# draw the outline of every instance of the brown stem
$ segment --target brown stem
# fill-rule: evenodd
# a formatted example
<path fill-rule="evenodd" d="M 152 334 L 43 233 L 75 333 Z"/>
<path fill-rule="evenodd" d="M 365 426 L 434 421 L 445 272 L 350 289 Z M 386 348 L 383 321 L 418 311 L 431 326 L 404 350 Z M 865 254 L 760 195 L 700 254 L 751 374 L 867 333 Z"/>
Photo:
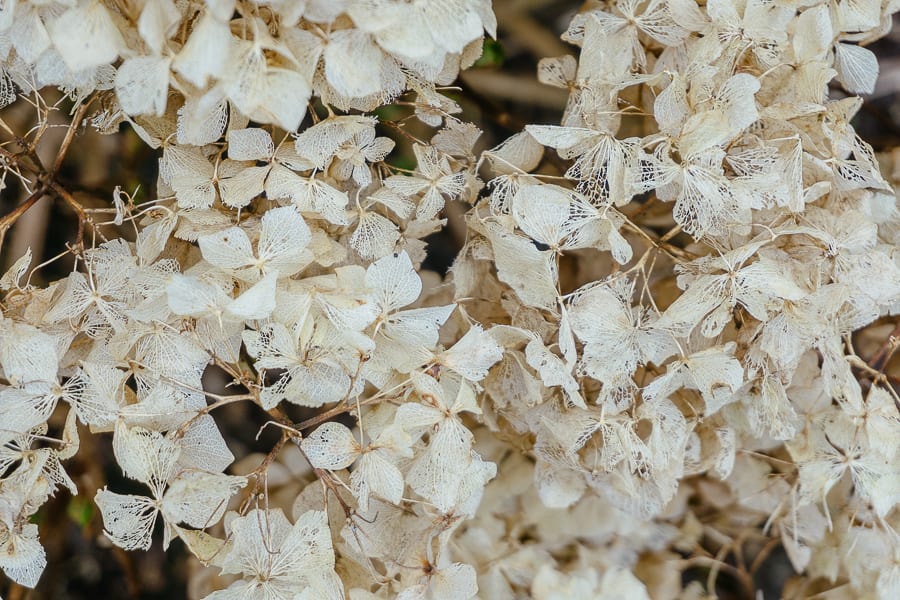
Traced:
<path fill-rule="evenodd" d="M 22 154 L 26 155 L 33 163 L 33 166 L 31 170 L 41 173 L 46 173 L 46 170 L 41 160 L 38 156 L 35 150 L 34 144 L 30 144 L 23 138 L 16 133 L 0 118 L 0 125 L 10 136 L 22 150 Z"/>
<path fill-rule="evenodd" d="M 28 158 L 28 156 L 21 152 L 17 153 L 13 153 L 0 146 L 0 155 L 3 159 L 7 168 L 12 167 L 18 167 L 23 158 Z M 40 170 L 34 165 L 22 165 L 29 170 L 33 172 L 39 172 Z"/>
<path fill-rule="evenodd" d="M 886 365 L 894 349 L 896 349 L 896 339 L 900 334 L 900 323 L 899 321 L 887 337 L 877 352 L 866 362 L 870 367 L 877 370 L 882 371 Z"/>
<path fill-rule="evenodd" d="M 0 249 L 2 246 L 6 233 L 17 220 L 44 196 L 45 190 L 44 186 L 40 186 L 28 198 L 9 213 L 0 218 Z"/>
<path fill-rule="evenodd" d="M 246 515 L 250 508 L 254 499 L 257 498 L 265 480 L 264 476 L 270 466 L 280 453 L 286 443 L 291 437 L 292 434 L 286 429 L 284 429 L 281 436 L 278 441 L 269 451 L 261 462 L 252 472 L 247 475 L 248 478 L 253 477 L 254 483 L 250 493 L 241 505 L 238 512 L 242 515 Z M 263 492 L 267 495 L 267 489 Z"/>
<path fill-rule="evenodd" d="M 10 228 L 15 222 L 24 213 L 39 200 L 43 197 L 45 190 L 44 186 L 40 186 L 23 202 L 9 213 L 0 218 L 0 232 L 4 232 Z"/>
<path fill-rule="evenodd" d="M 763 548 L 756 554 L 750 566 L 749 571 L 751 575 L 755 574 L 772 552 L 781 545 L 781 539 L 773 538 L 767 542 Z"/>
<path fill-rule="evenodd" d="M 84 103 L 79 106 L 75 112 L 62 142 L 49 175 L 52 177 L 59 171 L 80 123 L 88 107 L 88 103 Z"/>
<path fill-rule="evenodd" d="M 79 250 L 83 247 L 84 223 L 89 219 L 80 203 L 64 188 L 54 181 L 50 181 L 49 185 L 52 190 L 72 208 L 75 212 L 78 219 L 78 227 L 76 241 L 76 246 Z"/>

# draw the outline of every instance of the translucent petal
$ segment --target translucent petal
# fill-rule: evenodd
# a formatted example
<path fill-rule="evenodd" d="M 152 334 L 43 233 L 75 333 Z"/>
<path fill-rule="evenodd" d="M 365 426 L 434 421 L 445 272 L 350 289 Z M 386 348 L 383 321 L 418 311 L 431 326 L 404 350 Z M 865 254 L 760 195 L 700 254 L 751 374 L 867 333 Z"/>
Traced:
<path fill-rule="evenodd" d="M 585 402 L 579 391 L 579 386 L 572 374 L 572 366 L 568 366 L 557 356 L 548 350 L 538 339 L 533 339 L 526 347 L 526 359 L 529 365 L 537 371 L 543 383 L 548 387 L 561 386 L 566 394 L 567 400 L 577 407 L 586 408 Z"/>
<path fill-rule="evenodd" d="M 373 42 L 370 36 L 364 32 L 356 29 L 345 29 L 333 33 L 330 37 L 324 53 L 325 67 L 325 75 L 328 81 L 340 95 L 350 98 L 362 97 L 378 93 L 382 88 L 380 77 L 381 71 L 381 64 L 384 59 L 383 53 Z"/>
<path fill-rule="evenodd" d="M 431 307 L 402 311 L 395 313 L 386 319 L 382 331 L 384 336 L 404 346 L 418 345 L 432 350 L 438 342 L 439 328 L 444 324 L 455 309 L 457 305 L 449 305 L 441 307 Z"/>
<path fill-rule="evenodd" d="M 481 15 L 477 9 L 475 4 L 466 0 L 432 0 L 415 5 L 421 13 L 421 18 L 430 31 L 432 39 L 448 53 L 460 53 L 466 45 L 482 36 L 484 26 Z"/>
<path fill-rule="evenodd" d="M 260 261 L 264 261 L 265 269 L 275 269 L 283 276 L 287 277 L 298 272 L 311 261 L 312 255 L 306 248 L 311 238 L 311 232 L 305 221 L 298 211 L 293 206 L 275 208 L 266 212 L 262 219 L 262 227 L 258 244 L 258 256 Z"/>
<path fill-rule="evenodd" d="M 17 259 L 3 275 L 0 279 L 0 289 L 5 290 L 9 290 L 20 285 L 20 281 L 31 264 L 32 258 L 32 251 L 30 245 L 21 257 Z"/>
<path fill-rule="evenodd" d="M 228 24 L 218 19 L 210 12 L 205 12 L 192 30 L 190 36 L 174 61 L 174 68 L 191 83 L 201 89 L 205 87 L 209 77 L 220 77 L 224 72 L 232 51 L 234 41 Z"/>
<path fill-rule="evenodd" d="M 146 484 L 156 491 L 172 476 L 181 451 L 177 443 L 166 438 L 162 433 L 138 427 L 129 427 L 120 422 L 117 426 L 113 440 L 113 447 L 116 458 L 126 476 Z"/>
<path fill-rule="evenodd" d="M 369 504 L 369 496 L 374 495 L 394 504 L 401 503 L 404 487 L 404 478 L 398 467 L 384 456 L 384 452 L 376 451 L 365 452 L 358 460 L 350 478 L 351 488 L 357 498 L 362 511 L 367 511 Z"/>
<path fill-rule="evenodd" d="M 427 450 L 419 456 L 407 474 L 407 480 L 411 488 L 434 504 L 439 510 L 446 512 L 452 509 L 458 501 L 461 482 L 471 462 L 471 454 L 472 434 L 455 418 L 443 420 L 436 433 L 431 436 Z"/>
<path fill-rule="evenodd" d="M 805 10 L 796 18 L 795 32 L 792 38 L 792 43 L 797 62 L 802 63 L 822 60 L 828 51 L 834 38 L 834 34 L 828 8 L 824 5 L 818 5 Z"/>
<path fill-rule="evenodd" d="M 295 137 L 295 151 L 300 158 L 308 160 L 311 164 L 295 170 L 307 170 L 312 168 L 325 169 L 337 152 L 339 148 L 360 132 L 373 128 L 375 121 L 372 117 L 350 115 L 344 116 L 330 117 L 305 130 Z"/>
<path fill-rule="evenodd" d="M 76 72 L 111 63 L 116 60 L 120 50 L 125 48 L 125 44 L 114 21 L 103 4 L 99 2 L 86 2 L 65 12 L 49 23 L 48 27 L 55 46 L 71 71 Z"/>
<path fill-rule="evenodd" d="M 276 124 L 287 131 L 295 131 L 300 125 L 306 113 L 307 102 L 311 94 L 310 84 L 302 74 L 292 69 L 273 68 L 268 71 L 266 79 L 266 92 L 265 101 L 252 113 L 255 119 Z"/>
<path fill-rule="evenodd" d="M 267 511 L 255 509 L 231 522 L 231 530 L 235 545 L 223 565 L 223 571 L 227 573 L 243 573 L 256 579 L 265 578 L 267 589 L 280 590 L 291 595 L 285 596 L 280 593 L 271 597 L 294 597 L 293 593 L 302 588 L 304 583 L 318 578 L 334 568 L 334 557 L 327 517 L 325 511 L 308 511 L 301 515 L 292 527 L 280 509 Z"/>
<path fill-rule="evenodd" d="M 216 188 L 209 180 L 192 176 L 177 175 L 172 178 L 172 185 L 177 197 L 179 207 L 189 209 L 200 209 L 209 208 L 216 201 Z"/>
<path fill-rule="evenodd" d="M 290 574 L 301 573 L 307 577 L 306 571 L 314 573 L 324 570 L 333 568 L 335 559 L 333 553 L 330 529 L 328 523 L 328 517 L 324 511 L 307 511 L 298 518 L 281 547 L 281 551 L 274 560 L 272 568 L 273 572 Z"/>
<path fill-rule="evenodd" d="M 496 174 L 507 174 L 529 172 L 537 167 L 543 156 L 543 147 L 526 131 L 514 135 L 484 154 L 491 162 L 493 170 Z"/>
<path fill-rule="evenodd" d="M 75 271 L 68 275 L 63 294 L 44 316 L 44 321 L 51 323 L 67 320 L 75 320 L 83 314 L 94 301 L 94 291 L 83 273 Z"/>
<path fill-rule="evenodd" d="M 127 113 L 133 115 L 151 114 L 157 116 L 162 116 L 165 112 L 169 88 L 169 70 L 172 59 L 153 56 L 139 56 L 126 59 L 118 68 L 115 83 L 116 93 L 123 110 Z"/>
<path fill-rule="evenodd" d="M 229 449 L 213 417 L 209 415 L 204 415 L 197 418 L 192 417 L 193 421 L 184 431 L 183 435 L 176 441 L 181 450 L 178 463 L 182 467 L 204 471 L 211 473 L 219 473 L 225 470 L 234 460 L 234 456 Z"/>
<path fill-rule="evenodd" d="M 255 198 L 263 193 L 265 186 L 265 180 L 270 170 L 268 166 L 242 168 L 232 175 L 220 178 L 218 184 L 223 204 L 232 208 L 238 208 L 246 206 Z"/>
<path fill-rule="evenodd" d="M 522 301 L 529 306 L 551 308 L 556 305 L 556 270 L 552 252 L 539 250 L 530 239 L 508 232 L 498 226 L 488 226 L 488 237 L 493 248 L 495 262 L 500 280 L 510 285 Z"/>
<path fill-rule="evenodd" d="M 94 499 L 102 514 L 105 528 L 104 533 L 118 546 L 126 550 L 149 549 L 152 543 L 152 531 L 157 517 L 158 511 L 152 499 L 142 496 L 116 494 L 104 489 L 98 491 Z"/>
<path fill-rule="evenodd" d="M 228 148 L 228 155 L 229 159 L 244 161 L 266 160 L 274 154 L 274 144 L 268 131 L 258 128 L 230 130 L 227 136 Z"/>
<path fill-rule="evenodd" d="M 0 543 L 0 567 L 11 580 L 23 586 L 31 588 L 35 587 L 47 563 L 45 552 L 38 539 L 38 528 L 36 524 L 27 523 L 18 531 L 7 534 L 6 539 Z"/>
<path fill-rule="evenodd" d="M 237 269 L 251 265 L 255 262 L 252 245 L 246 233 L 240 227 L 231 227 L 231 228 L 212 234 L 203 235 L 198 238 L 198 243 L 205 260 L 221 269 Z"/>
<path fill-rule="evenodd" d="M 835 67 L 838 73 L 838 79 L 846 90 L 852 94 L 870 94 L 874 92 L 879 70 L 877 58 L 874 53 L 866 48 L 854 44 L 838 43 L 835 47 Z"/>
<path fill-rule="evenodd" d="M 431 583 L 431 597 L 435 600 L 461 600 L 474 598 L 477 594 L 478 588 L 475 568 L 469 564 L 455 563 L 437 571 Z"/>
<path fill-rule="evenodd" d="M 564 127 L 545 125 L 528 125 L 525 130 L 542 145 L 552 147 L 558 150 L 562 158 L 571 159 L 582 153 L 586 146 L 602 134 L 597 131 L 586 128 Z"/>
<path fill-rule="evenodd" d="M 278 271 L 271 271 L 227 306 L 227 314 L 234 319 L 242 321 L 267 318 L 276 307 L 276 290 Z"/>
<path fill-rule="evenodd" d="M 370 265 L 366 272 L 365 282 L 373 291 L 375 302 L 385 314 L 395 311 L 415 301 L 421 292 L 422 283 L 407 253 L 405 251 L 384 257 Z"/>
<path fill-rule="evenodd" d="M 190 144 L 200 146 L 217 141 L 223 133 L 227 124 L 227 102 L 223 99 L 217 100 L 209 95 L 198 98 L 187 98 L 185 103 L 178 111 L 178 119 L 177 140 L 179 144 Z"/>
<path fill-rule="evenodd" d="M 183 523 L 191 527 L 205 529 L 217 523 L 222 517 L 227 507 L 227 501 L 235 492 L 246 484 L 246 478 L 194 471 L 183 471 L 172 481 L 164 496 L 162 503 L 163 517 L 172 524 Z"/>
<path fill-rule="evenodd" d="M 230 522 L 230 534 L 234 542 L 229 553 L 223 560 L 222 573 L 242 573 L 248 575 L 279 575 L 271 570 L 270 565 L 275 553 L 289 533 L 291 525 L 281 509 L 265 510 L 253 509 L 244 516 L 236 518 Z"/>
<path fill-rule="evenodd" d="M 3 416 L 3 421 L 0 425 L 0 443 L 5 443 L 29 432 L 36 427 L 43 425 L 49 418 L 57 403 L 54 395 L 38 390 L 33 392 L 16 388 L 6 388 L 0 391 L 0 412 Z"/>
<path fill-rule="evenodd" d="M 349 225 L 349 219 L 345 208 L 349 202 L 349 197 L 346 192 L 341 191 L 319 179 L 311 178 L 302 182 L 306 185 L 300 185 L 294 198 L 296 206 L 302 211 L 310 211 L 318 213 L 329 222 L 338 225 Z"/>
<path fill-rule="evenodd" d="M 427 180 L 416 177 L 401 175 L 393 175 L 385 180 L 385 186 L 399 194 L 405 197 L 415 196 L 428 188 L 430 184 Z"/>
<path fill-rule="evenodd" d="M 521 187 L 513 198 L 511 211 L 518 225 L 526 235 L 537 241 L 549 246 L 556 247 L 568 233 L 571 204 L 567 190 L 553 185 L 526 185 Z"/>
<path fill-rule="evenodd" d="M 164 44 L 181 20 L 181 15 L 172 0 L 160 0 L 144 4 L 138 21 L 138 32 L 154 53 L 161 54 Z"/>
<path fill-rule="evenodd" d="M 538 79 L 543 84 L 566 89 L 570 82 L 574 81 L 576 75 L 577 61 L 572 55 L 565 55 L 557 58 L 545 58 L 540 60 L 538 64 Z"/>
<path fill-rule="evenodd" d="M 56 381 L 59 359 L 55 338 L 31 325 L 5 320 L 0 317 L 0 363 L 6 378 L 12 382 L 25 383 L 36 381 Z"/>
<path fill-rule="evenodd" d="M 393 251 L 396 242 L 400 237 L 400 233 L 396 225 L 382 215 L 372 212 L 363 212 L 360 216 L 357 226 L 349 240 L 352 247 L 364 258 L 376 258 L 387 255 Z"/>
<path fill-rule="evenodd" d="M 95 427 L 107 428 L 113 425 L 118 414 L 119 407 L 125 403 L 124 392 L 124 382 L 127 376 L 126 372 L 104 364 L 91 362 L 85 362 L 82 366 L 67 383 L 67 387 L 72 389 L 72 393 L 67 395 L 66 399 L 71 402 L 79 420 Z"/>
<path fill-rule="evenodd" d="M 455 371 L 470 381 L 480 381 L 486 376 L 489 369 L 502 358 L 503 350 L 493 338 L 489 332 L 485 332 L 479 325 L 473 325 L 459 341 L 441 355 L 441 364 Z"/>
<path fill-rule="evenodd" d="M 6 30 L 18 56 L 22 58 L 25 62 L 31 64 L 35 63 L 51 44 L 51 39 L 45 26 L 38 7 L 20 4 L 18 8 L 15 26 L 10 30 Z"/>
<path fill-rule="evenodd" d="M 716 412 L 724 405 L 734 400 L 733 395 L 743 382 L 744 366 L 729 354 L 733 351 L 734 343 L 730 343 L 723 347 L 715 347 L 692 354 L 687 360 L 686 364 L 693 382 L 700 391 L 706 403 L 707 409 L 706 414 L 710 415 Z"/>
<path fill-rule="evenodd" d="M 301 443 L 303 450 L 313 467 L 330 470 L 339 470 L 349 467 L 356 459 L 360 452 L 360 447 L 350 430 L 345 426 L 336 422 L 329 422 L 320 426 L 308 435 Z"/>

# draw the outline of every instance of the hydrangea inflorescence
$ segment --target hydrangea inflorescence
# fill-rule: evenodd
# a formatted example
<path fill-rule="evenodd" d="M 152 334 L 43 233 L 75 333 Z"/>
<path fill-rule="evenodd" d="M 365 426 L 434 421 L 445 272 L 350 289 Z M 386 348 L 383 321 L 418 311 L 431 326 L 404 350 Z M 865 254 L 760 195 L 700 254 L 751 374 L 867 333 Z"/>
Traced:
<path fill-rule="evenodd" d="M 456 118 L 461 108 L 441 91 L 480 56 L 484 34 L 497 35 L 489 0 L 10 0 L 0 3 L 0 104 L 31 97 L 40 116 L 52 110 L 37 92 L 58 87 L 74 102 L 72 123 L 53 167 L 29 151 L 42 126 L 2 146 L 3 179 L 15 178 L 31 195 L 0 222 L 0 239 L 25 209 L 47 195 L 69 205 L 80 218 L 74 272 L 44 288 L 33 286 L 30 250 L 0 280 L 0 569 L 17 584 L 35 587 L 47 561 L 32 517 L 58 489 L 80 492 L 65 467 L 85 433 L 111 433 L 115 460 L 144 493 L 95 492 L 108 539 L 125 550 L 148 549 L 161 521 L 164 547 L 177 538 L 219 577 L 195 585 L 208 598 L 399 600 L 697 598 L 715 595 L 715 573 L 724 569 L 746 584 L 760 564 L 732 566 L 748 541 L 780 544 L 797 573 L 784 597 L 900 598 L 900 397 L 883 367 L 898 344 L 892 336 L 874 363 L 858 356 L 850 335 L 900 310 L 900 214 L 894 192 L 850 122 L 876 81 L 877 61 L 864 45 L 887 32 L 897 3 L 764 0 L 617 0 L 587 2 L 562 36 L 579 54 L 542 60 L 537 77 L 570 93 L 561 124 L 532 124 L 491 150 L 475 153 L 479 128 Z M 106 134 L 125 123 L 160 155 L 156 198 L 139 204 L 117 187 L 110 209 L 85 209 L 55 175 L 83 120 Z M 234 457 L 216 423 L 217 409 L 238 402 L 253 404 L 281 433 L 269 454 Z M 446 280 L 423 272 L 427 236 L 443 228 L 446 202 L 467 202 L 467 239 Z M 400 103 L 431 132 L 422 140 L 375 109 Z M 226 396 L 205 390 L 202 376 L 213 366 L 228 374 L 243 390 Z M 408 170 L 387 163 L 395 146 L 386 129 L 408 138 L 416 165 Z M 707 588 L 683 575 L 695 566 L 712 567 Z M 134 239 L 106 238 L 104 230 L 132 223 Z M 315 415 L 299 423 L 289 418 L 288 403 Z"/>

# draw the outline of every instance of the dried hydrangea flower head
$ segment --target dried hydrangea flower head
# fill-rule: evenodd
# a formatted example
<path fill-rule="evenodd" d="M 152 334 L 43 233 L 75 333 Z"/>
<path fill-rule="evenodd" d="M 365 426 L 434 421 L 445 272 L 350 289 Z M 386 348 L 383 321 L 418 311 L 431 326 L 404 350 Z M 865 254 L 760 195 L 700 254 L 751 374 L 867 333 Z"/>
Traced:
<path fill-rule="evenodd" d="M 578 55 L 543 59 L 537 78 L 570 93 L 560 124 L 532 124 L 494 148 L 476 155 L 477 128 L 454 118 L 461 108 L 440 91 L 476 60 L 496 24 L 489 0 L 64 0 L 0 1 L 0 106 L 31 97 L 42 123 L 16 141 L 0 143 L 0 190 L 13 177 L 29 196 L 0 221 L 0 240 L 24 210 L 49 195 L 78 215 L 78 239 L 67 248 L 77 267 L 64 279 L 38 288 L 30 249 L 0 279 L 0 569 L 18 585 L 35 587 L 47 562 L 33 515 L 60 489 L 84 493 L 65 470 L 83 435 L 110 433 L 115 461 L 138 494 L 112 484 L 95 492 L 107 539 L 125 550 L 149 549 L 159 520 L 165 548 L 177 538 L 218 578 L 196 576 L 194 591 L 205 598 L 461 600 L 479 598 L 697 598 L 716 593 L 716 574 L 724 570 L 746 583 L 778 544 L 796 571 L 783 595 L 900 598 L 899 397 L 884 368 L 897 345 L 890 341 L 872 361 L 859 357 L 852 334 L 900 311 L 900 213 L 894 191 L 850 121 L 875 83 L 878 62 L 865 45 L 888 31 L 896 2 L 601 0 L 588 2 L 562 35 Z M 127 125 L 160 156 L 155 198 L 139 203 L 116 186 L 110 208 L 86 209 L 56 176 L 78 128 L 87 123 L 105 134 Z M 268 453 L 234 457 L 217 423 L 219 408 L 242 402 L 279 433 Z M 425 271 L 426 237 L 445 226 L 444 208 L 454 201 L 468 202 L 467 239 L 445 282 Z M 57 87 L 73 103 L 72 121 L 54 161 L 46 166 L 32 150 L 53 107 L 39 93 Z M 407 138 L 416 165 L 407 170 L 387 162 L 396 146 L 389 130 Z M 374 111 L 401 100 L 424 136 Z M 216 368 L 236 383 L 223 395 L 204 388 L 204 375 Z M 764 546 L 750 565 L 743 564 L 747 540 Z M 712 567 L 705 589 L 690 569 Z M 128 239 L 107 235 L 121 225 L 134 231 Z"/>

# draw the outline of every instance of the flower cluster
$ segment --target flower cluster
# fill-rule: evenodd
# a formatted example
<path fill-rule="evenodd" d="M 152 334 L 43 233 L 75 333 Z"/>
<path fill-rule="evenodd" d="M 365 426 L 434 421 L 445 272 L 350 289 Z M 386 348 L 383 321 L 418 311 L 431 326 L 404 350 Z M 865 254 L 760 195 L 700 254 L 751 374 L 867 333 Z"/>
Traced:
<path fill-rule="evenodd" d="M 570 91 L 561 124 L 532 126 L 478 156 L 478 128 L 453 117 L 460 107 L 439 91 L 475 60 L 496 25 L 488 0 L 58 0 L 12 0 L 0 6 L 0 105 L 53 86 L 69 94 L 76 115 L 54 167 L 43 167 L 24 135 L 1 154 L 3 174 L 16 177 L 35 203 L 46 195 L 65 201 L 79 216 L 79 238 L 69 247 L 78 267 L 66 279 L 36 288 L 28 252 L 0 280 L 0 569 L 17 584 L 34 587 L 47 561 L 32 516 L 59 488 L 80 492 L 63 464 L 78 452 L 80 434 L 109 432 L 120 470 L 146 492 L 95 491 L 107 538 L 124 549 L 148 549 L 160 520 L 165 548 L 176 538 L 222 578 L 198 582 L 206 598 L 416 600 L 704 597 L 699 582 L 681 587 L 694 565 L 745 573 L 725 561 L 749 539 L 777 541 L 798 574 L 783 595 L 805 596 L 833 590 L 842 597 L 900 598 L 900 397 L 883 369 L 897 345 L 892 337 L 874 361 L 860 358 L 852 334 L 900 310 L 900 209 L 873 153 L 849 123 L 877 76 L 877 62 L 863 45 L 888 31 L 895 4 L 875 1 L 617 0 L 587 3 L 562 37 L 581 52 L 540 62 L 539 80 Z M 156 198 L 140 203 L 117 187 L 111 208 L 88 212 L 56 179 L 59 163 L 85 115 L 93 127 L 110 134 L 124 124 L 160 153 Z M 267 454 L 235 458 L 215 422 L 218 408 L 245 401 L 279 429 L 281 438 Z M 445 282 L 423 270 L 428 236 L 444 227 L 443 208 L 449 201 L 468 202 L 467 239 Z M 391 102 L 404 105 L 427 139 L 374 111 Z M 223 396 L 204 389 L 204 374 L 225 372 L 242 391 Z M 410 142 L 413 170 L 387 163 L 396 143 L 387 131 Z M 131 225 L 133 242 L 103 233 Z M 291 404 L 314 416 L 297 423 Z M 18 214 L 0 220 L 0 240 Z"/>
<path fill-rule="evenodd" d="M 124 549 L 149 548 L 156 520 L 164 521 L 164 546 L 179 537 L 200 557 L 244 579 L 211 597 L 343 597 L 329 526 L 341 526 L 320 509 L 302 513 L 292 526 L 282 512 L 255 507 L 266 489 L 266 469 L 285 444 L 300 446 L 319 478 L 332 484 L 352 526 L 376 502 L 421 504 L 420 523 L 454 511 L 473 513 L 481 488 L 495 467 L 479 458 L 459 413 L 478 412 L 476 386 L 502 352 L 482 328 L 460 319 L 440 345 L 438 332 L 455 310 L 451 301 L 416 307 L 424 287 L 417 269 L 425 257 L 424 237 L 440 228 L 443 202 L 476 192 L 472 147 L 480 132 L 449 117 L 458 108 L 434 90 L 479 56 L 484 29 L 495 29 L 489 4 L 481 0 L 406 2 L 170 2 L 110 3 L 91 0 L 67 3 L 7 2 L 0 23 L 4 84 L 26 93 L 56 85 L 78 101 L 102 100 L 91 121 L 106 132 L 126 121 L 150 145 L 161 149 L 156 200 L 138 205 L 117 189 L 113 224 L 134 223 L 136 240 L 115 239 L 73 249 L 80 268 L 44 290 L 29 285 L 30 254 L 22 257 L 3 279 L 0 410 L 2 417 L 0 564 L 10 579 L 34 587 L 46 561 L 31 517 L 60 485 L 78 493 L 62 465 L 78 448 L 79 422 L 95 432 L 112 432 L 115 456 L 125 476 L 147 486 L 145 495 L 124 494 L 105 488 L 95 494 L 109 539 Z M 217 407 L 240 401 L 254 402 L 286 431 L 270 458 L 249 476 L 224 474 L 234 460 L 212 416 Z M 415 142 L 416 171 L 404 174 L 384 163 L 395 142 L 376 133 L 378 118 L 346 111 L 370 110 L 406 92 L 422 120 L 441 127 L 431 140 Z M 360 424 L 356 435 L 334 421 L 308 432 L 289 423 L 281 402 L 354 415 Z M 220 397 L 204 392 L 202 375 L 215 364 L 245 386 L 247 393 Z M 248 490 L 218 542 L 203 532 L 222 520 L 236 491 Z M 56 410 L 68 414 L 61 438 L 49 437 L 47 422 Z M 313 94 L 327 112 L 308 113 L 313 122 L 298 131 Z M 434 535 L 424 526 L 408 549 L 423 551 Z M 344 543 L 338 548 L 364 565 L 374 557 Z M 348 487 L 336 473 L 354 464 Z M 95 240 L 104 225 L 89 218 Z"/>
<path fill-rule="evenodd" d="M 697 530 L 698 504 L 717 514 L 716 526 L 725 539 L 750 526 L 777 534 L 794 568 L 814 580 L 849 581 L 850 597 L 893 597 L 900 593 L 900 547 L 896 535 L 900 484 L 898 396 L 887 377 L 855 354 L 850 334 L 899 308 L 898 204 L 871 151 L 848 123 L 862 103 L 858 97 L 833 98 L 827 85 L 834 77 L 848 93 L 872 92 L 878 69 L 873 53 L 859 45 L 882 34 L 890 24 L 888 5 L 835 3 L 709 2 L 653 1 L 604 2 L 576 16 L 563 38 L 580 47 L 580 55 L 543 60 L 539 74 L 543 82 L 571 90 L 561 125 L 534 125 L 484 155 L 493 167 L 489 198 L 467 217 L 472 236 L 453 269 L 458 298 L 476 297 L 487 318 L 497 322 L 496 306 L 503 306 L 505 356 L 485 381 L 490 430 L 531 440 L 536 492 L 545 505 L 576 512 L 596 495 L 638 521 L 677 526 L 697 544 L 710 533 Z M 606 597 L 592 563 L 580 554 L 560 576 Z M 570 165 L 561 179 L 538 169 L 545 146 Z M 610 559 L 617 568 L 635 569 L 641 542 L 631 553 Z M 684 548 L 677 531 L 656 534 L 655 545 Z M 610 528 L 629 537 L 630 525 Z M 565 271 L 576 254 L 578 272 Z"/>

